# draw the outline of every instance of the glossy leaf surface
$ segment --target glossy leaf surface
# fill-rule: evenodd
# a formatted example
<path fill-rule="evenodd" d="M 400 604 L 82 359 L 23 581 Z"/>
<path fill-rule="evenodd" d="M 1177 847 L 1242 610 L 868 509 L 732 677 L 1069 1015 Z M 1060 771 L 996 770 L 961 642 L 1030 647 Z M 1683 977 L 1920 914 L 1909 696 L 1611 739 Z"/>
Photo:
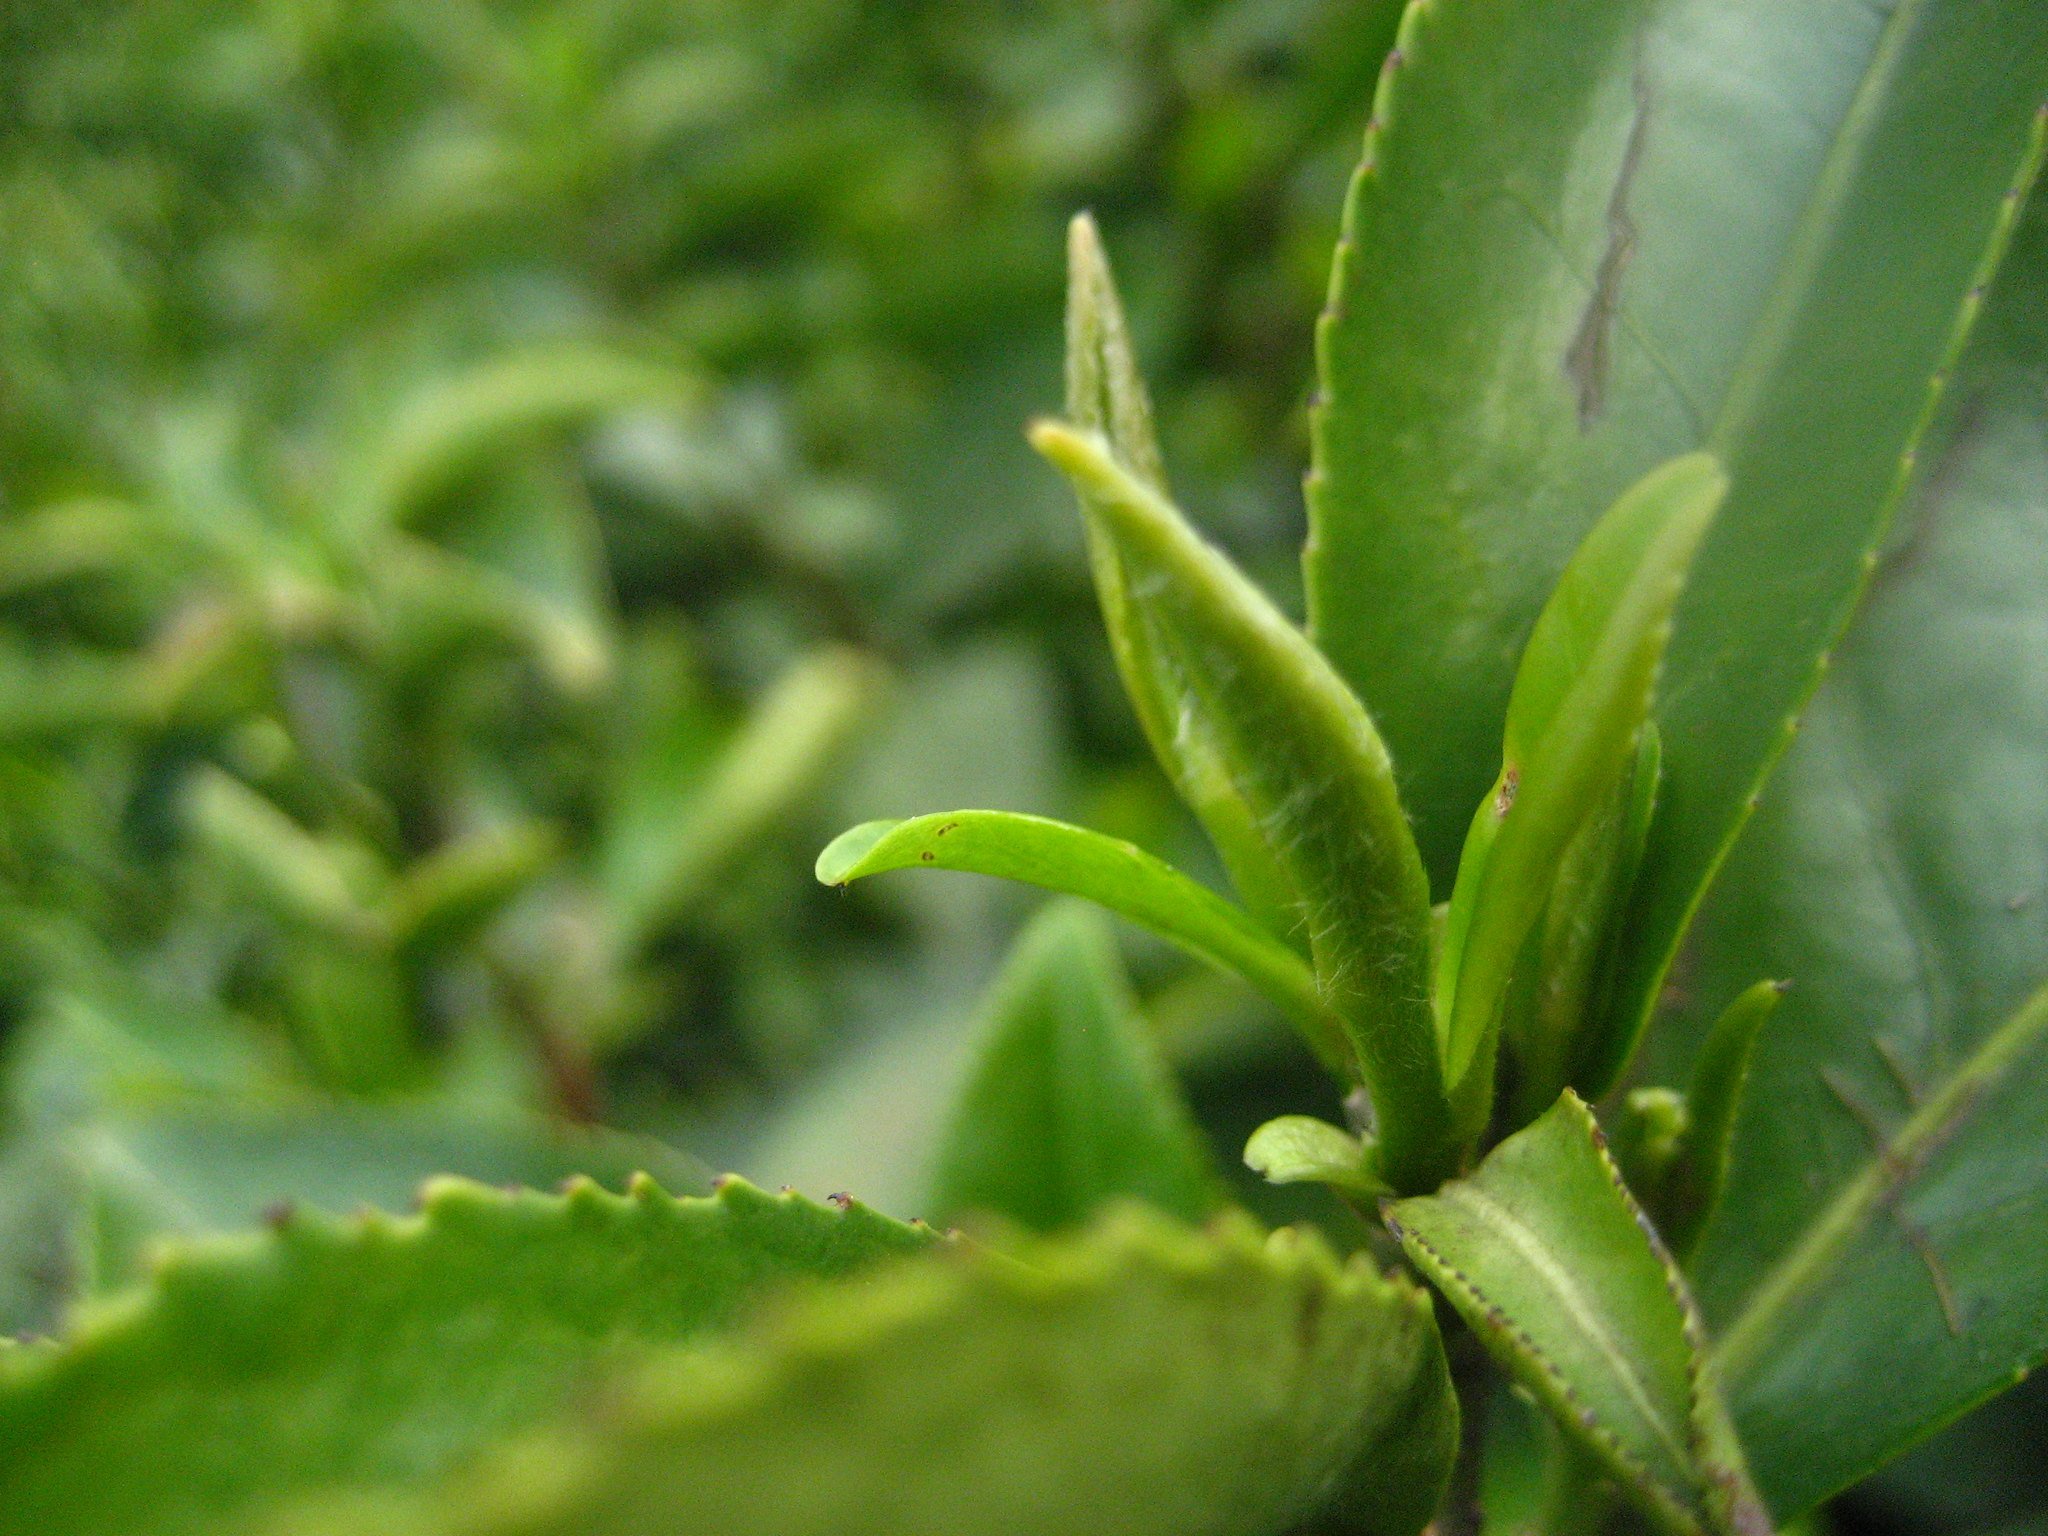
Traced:
<path fill-rule="evenodd" d="M 892 822 L 872 822 L 848 830 L 821 852 L 815 868 L 820 881 L 838 886 L 894 869 L 923 868 L 962 870 L 1005 878 L 1089 899 L 1183 947 L 1203 960 L 1239 974 L 1284 1011 L 1341 1081 L 1353 1078 L 1350 1046 L 1319 992 L 1308 964 L 1240 909 L 1132 844 L 1044 818 L 994 811 L 957 811 Z"/>
<path fill-rule="evenodd" d="M 2048 86 L 2048 12 L 2027 0 L 1921 0 L 1880 8 L 1852 0 L 1794 0 L 1759 9 L 1740 0 L 1587 0 L 1468 5 L 1427 0 L 1411 8 L 1380 89 L 1322 324 L 1308 575 L 1314 633 L 1384 726 L 1431 870 L 1444 880 L 1465 821 L 1496 768 L 1492 747 L 1521 645 L 1563 563 L 1603 506 L 1656 462 L 1705 445 L 1727 464 L 1732 489 L 1680 606 L 1661 699 L 1667 783 L 1624 958 L 1623 994 L 1639 1006 L 1656 991 L 1682 928 L 1848 616 L 1931 397 L 2037 157 L 2035 113 Z"/>
<path fill-rule="evenodd" d="M 1431 921 L 1426 882 L 1394 785 L 1391 764 L 1368 715 L 1319 653 L 1223 555 L 1197 537 L 1172 506 L 1115 461 L 1099 437 L 1043 422 L 1033 430 L 1034 445 L 1075 481 L 1092 520 L 1114 545 L 1132 586 L 1131 621 L 1143 627 L 1154 658 L 1177 677 L 1180 714 L 1217 746 L 1217 762 L 1255 817 L 1257 830 L 1299 897 L 1320 989 L 1350 1034 L 1375 1105 L 1388 1179 L 1400 1188 L 1426 1188 L 1455 1167 L 1458 1149 L 1441 1071 L 1430 992 Z"/>
<path fill-rule="evenodd" d="M 1456 1440 L 1456 1413 L 1427 1295 L 1355 1259 L 1340 1266 L 1318 1238 L 1293 1230 L 1266 1239 L 1239 1217 L 1199 1235 L 1133 1208 L 1089 1232 L 998 1258 L 971 1251 L 886 1274 L 858 1295 L 834 1288 L 803 1299 L 733 1346 L 652 1363 L 605 1402 L 477 1468 L 434 1502 L 357 1506 L 284 1527 L 299 1536 L 666 1536 L 707 1530 L 738 1536 L 884 1536 L 937 1527 L 957 1536 L 1069 1536 L 1078 1529 L 1132 1536 L 1277 1536 L 1336 1498 L 1328 1528 L 1368 1536 L 1413 1536 L 1435 1509 Z"/>
<path fill-rule="evenodd" d="M 2044 409 L 2048 234 L 2033 216 L 2013 254 L 1927 453 L 1871 596 L 1704 922 L 1689 987 L 1709 1006 L 1764 974 L 1792 982 L 1751 1066 L 1718 1215 L 1705 1232 L 1695 1265 L 1736 1414 L 1776 1514 L 1793 1516 L 1994 1390 L 2048 1352 L 2048 1196 L 2048 1001 L 2040 990 L 2048 977 L 2048 817 L 2040 791 L 2048 762 L 2048 409 Z"/>
<path fill-rule="evenodd" d="M 1479 811 L 1500 823 L 1479 866 L 1459 881 L 1476 880 L 1447 1022 L 1446 1071 L 1452 1084 L 1459 1083 L 1487 1042 L 1518 954 L 1548 904 L 1561 862 L 1581 831 L 1603 811 L 1633 759 L 1685 573 L 1727 486 L 1712 458 L 1695 453 L 1662 465 L 1618 499 L 1570 562 L 1531 636 L 1509 704 L 1501 776 Z"/>
<path fill-rule="evenodd" d="M 855 1206 L 841 1212 L 731 1182 L 711 1198 L 674 1200 L 647 1183 L 620 1198 L 586 1183 L 565 1196 L 507 1195 L 451 1180 L 429 1190 L 419 1218 L 286 1218 L 266 1234 L 180 1248 L 164 1258 L 148 1287 L 88 1311 L 61 1346 L 8 1358 L 0 1368 L 0 1529 L 13 1535 L 211 1533 L 303 1494 L 366 1482 L 404 1484 L 430 1481 L 499 1437 L 549 1416 L 594 1372 L 655 1344 L 674 1344 L 728 1321 L 767 1284 L 849 1274 L 880 1259 L 929 1247 L 937 1238 Z"/>
<path fill-rule="evenodd" d="M 1043 911 L 1021 934 L 986 1006 L 985 1038 L 940 1147 L 930 1209 L 934 1219 L 950 1222 L 971 1212 L 990 1212 L 1040 1233 L 1081 1225 L 1114 1200 L 1140 1200 L 1191 1223 L 1211 1215 L 1222 1202 L 1221 1185 L 1201 1134 L 1147 1032 L 1103 919 L 1088 907 L 1060 902 Z"/>

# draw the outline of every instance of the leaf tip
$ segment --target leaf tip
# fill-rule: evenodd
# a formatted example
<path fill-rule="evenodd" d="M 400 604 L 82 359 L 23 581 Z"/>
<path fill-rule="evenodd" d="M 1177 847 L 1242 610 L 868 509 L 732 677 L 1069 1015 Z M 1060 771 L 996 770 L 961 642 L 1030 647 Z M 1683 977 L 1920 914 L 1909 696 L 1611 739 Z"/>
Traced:
<path fill-rule="evenodd" d="M 818 855 L 814 868 L 815 876 L 820 883 L 830 886 L 843 886 L 871 871 L 863 868 L 864 863 L 880 842 L 902 822 L 884 819 L 859 824 L 836 837 Z"/>

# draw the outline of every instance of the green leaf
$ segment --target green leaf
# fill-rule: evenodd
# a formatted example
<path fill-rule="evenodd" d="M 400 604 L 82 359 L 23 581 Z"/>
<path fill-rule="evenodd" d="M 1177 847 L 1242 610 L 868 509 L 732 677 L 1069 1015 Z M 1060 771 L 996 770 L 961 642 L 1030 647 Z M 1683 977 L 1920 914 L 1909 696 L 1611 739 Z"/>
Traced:
<path fill-rule="evenodd" d="M 407 522 L 467 475 L 536 438 L 578 425 L 595 416 L 635 406 L 691 407 L 703 396 L 701 380 L 668 365 L 582 345 L 516 351 L 419 390 L 401 404 L 378 440 L 364 446 L 355 457 L 361 468 L 356 482 L 344 489 L 334 523 L 338 529 L 368 532 Z"/>
<path fill-rule="evenodd" d="M 1537 941 L 1537 975 L 1526 1015 L 1504 1019 L 1516 1057 L 1514 1124 L 1525 1124 L 1549 1106 L 1566 1085 L 1591 1098 L 1602 1095 L 1619 1079 L 1638 1043 L 1640 1018 L 1632 1013 L 1616 1017 L 1607 1007 L 1613 959 L 1654 806 L 1661 740 L 1653 722 L 1646 722 L 1638 737 L 1636 757 L 1595 815 L 1580 830 L 1563 853 Z"/>
<path fill-rule="evenodd" d="M 1443 880 L 1469 812 L 1498 767 L 1492 751 L 1516 657 L 1555 577 L 1601 508 L 1652 466 L 1690 448 L 1709 447 L 1727 467 L 1732 487 L 1681 601 L 1660 699 L 1667 779 L 1623 957 L 1618 1005 L 1644 1007 L 1657 990 L 1684 925 L 1848 617 L 1940 375 L 1970 321 L 2038 152 L 2035 112 L 2048 87 L 2048 10 L 2028 0 L 1916 0 L 1880 8 L 1847 0 L 1792 0 L 1760 10 L 1739 0 L 1532 0 L 1479 6 L 1425 0 L 1411 7 L 1382 79 L 1322 322 L 1307 572 L 1313 633 L 1386 730 L 1430 869 Z"/>
<path fill-rule="evenodd" d="M 1625 1074 L 1644 1035 L 1649 1016 L 1641 1008 L 1616 1006 L 1614 969 L 1626 936 L 1627 904 L 1638 877 L 1656 807 L 1662 772 L 1662 736 L 1654 720 L 1646 721 L 1639 739 L 1637 758 L 1623 787 L 1612 832 L 1615 846 L 1603 852 L 1596 873 L 1587 877 L 1583 902 L 1598 915 L 1599 936 L 1575 935 L 1566 943 L 1582 948 L 1555 963 L 1558 971 L 1573 963 L 1584 965 L 1584 988 L 1575 1011 L 1579 1019 L 1567 1079 L 1590 1098 L 1605 1095 Z M 1564 1005 L 1552 991 L 1552 1005 Z M 1557 924 L 1562 915 L 1553 912 L 1551 922 Z"/>
<path fill-rule="evenodd" d="M 1705 1222 L 1717 1207 L 1727 1174 L 1737 1113 L 1747 1082 L 1757 1039 L 1787 990 L 1784 983 L 1761 980 L 1739 994 L 1714 1023 L 1700 1051 L 1684 1097 L 1687 1123 L 1662 1207 L 1674 1213 L 1668 1224 L 1674 1250 L 1687 1255 Z"/>
<path fill-rule="evenodd" d="M 1283 938 L 1296 932 L 1300 902 L 1290 880 L 1260 828 L 1258 808 L 1248 802 L 1226 759 L 1229 751 L 1201 710 L 1187 709 L 1188 680 L 1134 611 L 1130 571 L 1111 529 L 1093 513 L 1087 491 L 1078 485 L 1094 582 L 1119 674 L 1158 762 L 1214 843 L 1240 897 L 1263 924 Z M 1151 409 L 1115 284 L 1092 219 L 1083 213 L 1069 226 L 1066 328 L 1066 412 L 1075 426 L 1101 434 L 1117 463 L 1164 499 L 1171 496 L 1151 423 Z"/>
<path fill-rule="evenodd" d="M 64 1152 L 82 1182 L 89 1218 L 91 1285 L 100 1292 L 143 1278 L 148 1252 L 168 1240 L 250 1229 L 280 1211 L 306 1208 L 339 1217 L 364 1209 L 405 1211 L 434 1175 L 453 1175 L 497 1186 L 552 1187 L 579 1175 L 616 1187 L 636 1172 L 650 1172 L 668 1189 L 696 1192 L 708 1187 L 709 1175 L 693 1160 L 652 1141 L 611 1132 L 564 1129 L 523 1117 L 456 1112 L 445 1105 L 256 1108 L 245 1105 L 181 1106 L 100 1116 L 63 1137 Z"/>
<path fill-rule="evenodd" d="M 1179 714 L 1216 747 L 1216 761 L 1256 820 L 1256 829 L 1299 897 L 1321 992 L 1349 1033 L 1373 1101 L 1388 1178 L 1398 1189 L 1428 1188 L 1456 1167 L 1460 1153 L 1442 1078 L 1430 993 L 1431 927 L 1427 885 L 1393 782 L 1391 764 L 1366 712 L 1317 651 L 1226 558 L 1195 535 L 1172 506 L 1115 461 L 1099 437 L 1040 422 L 1031 432 L 1034 445 L 1076 482 L 1091 522 L 1115 548 L 1132 587 L 1128 620 L 1143 633 L 1154 660 L 1177 678 Z"/>
<path fill-rule="evenodd" d="M 779 678 L 686 794 L 651 781 L 636 782 L 638 793 L 621 801 L 604 833 L 600 856 L 607 894 L 623 942 L 628 948 L 645 942 L 704 893 L 733 860 L 766 835 L 818 784 L 858 729 L 884 686 L 884 673 L 874 659 L 848 648 L 829 646 L 800 659 Z"/>
<path fill-rule="evenodd" d="M 389 928 L 399 953 L 415 958 L 462 942 L 481 930 L 555 863 L 562 851 L 562 832 L 550 823 L 526 821 L 478 829 L 448 842 L 412 864 L 394 884 L 389 897 Z"/>
<path fill-rule="evenodd" d="M 61 1346 L 0 1361 L 0 1506 L 11 1529 L 51 1536 L 119 1531 L 131 1536 L 200 1536 L 250 1521 L 293 1497 L 365 1483 L 417 1485 L 436 1478 L 500 1437 L 549 1417 L 596 1371 L 724 1325 L 766 1285 L 799 1276 L 840 1276 L 930 1245 L 934 1236 L 853 1206 L 838 1212 L 732 1182 L 711 1198 L 674 1200 L 643 1180 L 623 1198 L 582 1183 L 563 1196 L 505 1195 L 455 1180 L 430 1186 L 418 1218 L 367 1215 L 346 1223 L 293 1214 L 262 1234 L 175 1247 L 164 1254 L 148 1287 L 86 1311 Z"/>
<path fill-rule="evenodd" d="M 554 685 L 571 696 L 588 696 L 609 680 L 615 665 L 613 649 L 617 620 L 598 515 L 565 450 L 559 448 L 494 467 L 458 512 L 433 530 L 444 568 L 432 574 L 442 583 L 470 583 L 483 606 L 497 609 L 515 637 L 529 647 Z M 417 550 L 417 543 L 401 535 L 387 540 L 390 547 Z M 421 599 L 401 590 L 394 600 L 405 607 Z"/>
<path fill-rule="evenodd" d="M 1456 1408 L 1426 1295 L 1355 1258 L 1340 1266 L 1317 1237 L 1295 1229 L 1264 1237 L 1239 1216 L 1198 1235 L 1134 1208 L 1087 1232 L 998 1257 L 969 1250 L 881 1275 L 856 1293 L 838 1286 L 802 1299 L 735 1345 L 658 1360 L 559 1428 L 486 1459 L 433 1502 L 364 1502 L 334 1510 L 326 1523 L 296 1515 L 281 1528 L 299 1536 L 654 1536 L 706 1530 L 736 1536 L 892 1536 L 942 1523 L 949 1536 L 1070 1536 L 1081 1529 L 1133 1536 L 1276 1536 L 1328 1504 L 1327 1528 L 1369 1536 L 1412 1536 L 1435 1511 L 1456 1445 Z"/>
<path fill-rule="evenodd" d="M 1358 1137 L 1330 1123 L 1305 1115 L 1285 1115 L 1265 1122 L 1249 1137 L 1243 1155 L 1246 1166 L 1273 1184 L 1312 1182 L 1327 1184 L 1354 1198 L 1375 1200 L 1390 1193 L 1379 1173 L 1377 1148 L 1371 1139 Z"/>
<path fill-rule="evenodd" d="M 1688 987 L 1709 1007 L 1765 975 L 1791 980 L 1776 1023 L 1759 1038 L 1734 1133 L 1727 1181 L 1695 1266 L 1734 1410 L 1775 1513 L 1791 1518 L 1999 1388 L 2048 1354 L 2048 1168 L 2048 947 L 2043 927 L 2048 811 L 2040 791 L 2048 762 L 2048 426 L 2043 359 L 2048 356 L 2048 229 L 2031 214 L 1918 468 L 1900 533 L 1874 578 L 1870 598 L 1700 925 Z"/>
<path fill-rule="evenodd" d="M 268 799 L 222 770 L 208 767 L 198 771 L 184 789 L 185 821 L 192 835 L 212 857 L 278 918 L 355 944 L 377 945 L 389 937 L 385 917 L 377 909 L 387 894 L 388 877 L 373 855 L 357 843 L 319 838 L 301 827 Z"/>
<path fill-rule="evenodd" d="M 1058 902 L 1041 913 L 1021 934 L 987 1004 L 986 1038 L 957 1103 L 938 1155 L 932 1198 L 933 1215 L 947 1222 L 972 1211 L 990 1212 L 1040 1233 L 1080 1225 L 1117 1198 L 1143 1200 L 1176 1217 L 1199 1222 L 1222 1204 L 1221 1183 L 1190 1112 L 1146 1032 L 1103 919 L 1089 907 Z"/>
<path fill-rule="evenodd" d="M 1476 882 L 1447 1012 L 1446 1075 L 1455 1088 L 1491 1048 L 1501 1002 L 1519 953 L 1550 899 L 1560 865 L 1577 834 L 1600 813 L 1635 755 L 1676 604 L 1695 551 L 1726 490 L 1726 480 L 1710 456 L 1692 453 L 1658 468 L 1618 499 L 1567 566 L 1530 639 L 1508 708 L 1501 773 L 1479 809 L 1500 824 L 1471 874 L 1461 867 L 1459 883 Z"/>
<path fill-rule="evenodd" d="M 1052 820 L 1007 812 L 957 811 L 898 821 L 875 821 L 847 830 L 819 855 L 815 873 L 824 884 L 841 885 L 888 870 L 920 867 L 971 871 L 1085 897 L 1174 942 L 1209 963 L 1242 976 L 1286 1014 L 1332 1073 L 1345 1082 L 1355 1077 L 1350 1045 L 1320 994 L 1308 964 L 1238 908 L 1134 845 Z"/>
<path fill-rule="evenodd" d="M 1543 1401 L 1564 1427 L 1623 1481 L 1646 1510 L 1672 1531 L 1689 1532 L 1754 1526 L 1762 1512 L 1746 1504 L 1740 1460 L 1716 1434 L 1718 1414 L 1712 1387 L 1700 1378 L 1697 1331 L 1684 1286 L 1609 1159 L 1589 1109 L 1568 1090 L 1551 1112 L 1496 1147 L 1471 1177 L 1449 1183 L 1436 1195 L 1403 1200 L 1388 1207 L 1388 1221 L 1412 1259 L 1444 1291 L 1500 1363 Z"/>

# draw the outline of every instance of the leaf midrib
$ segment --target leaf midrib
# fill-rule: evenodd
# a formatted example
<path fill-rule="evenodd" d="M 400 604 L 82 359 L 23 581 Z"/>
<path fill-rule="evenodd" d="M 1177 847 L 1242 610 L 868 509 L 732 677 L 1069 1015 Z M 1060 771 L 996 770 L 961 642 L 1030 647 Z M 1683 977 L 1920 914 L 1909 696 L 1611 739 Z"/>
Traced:
<path fill-rule="evenodd" d="M 1469 1183 L 1446 1189 L 1445 1196 L 1467 1204 L 1476 1215 L 1506 1239 L 1549 1287 L 1610 1366 L 1643 1419 L 1678 1467 L 1690 1466 L 1690 1452 L 1656 1408 L 1633 1360 L 1614 1338 L 1612 1331 L 1564 1266 L 1558 1263 L 1542 1240 L 1506 1208 Z"/>
<path fill-rule="evenodd" d="M 1766 1350 L 1784 1314 L 1808 1295 L 1842 1259 L 1856 1233 L 1910 1183 L 1962 1113 L 2048 1031 L 2048 986 L 2043 986 L 1972 1052 L 1938 1092 L 1930 1096 L 1839 1190 L 1804 1236 L 1771 1268 L 1714 1347 L 1714 1362 L 1723 1379 L 1734 1386 Z"/>

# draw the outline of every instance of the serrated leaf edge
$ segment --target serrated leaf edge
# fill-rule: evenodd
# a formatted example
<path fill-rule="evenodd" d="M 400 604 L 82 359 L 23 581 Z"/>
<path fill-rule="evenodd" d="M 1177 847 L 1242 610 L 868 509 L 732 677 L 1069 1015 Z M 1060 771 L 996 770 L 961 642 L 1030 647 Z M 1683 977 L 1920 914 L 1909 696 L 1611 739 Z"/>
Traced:
<path fill-rule="evenodd" d="M 620 1194 L 583 1175 L 567 1180 L 557 1192 L 491 1186 L 456 1176 L 437 1176 L 422 1184 L 415 1212 L 393 1213 L 367 1207 L 350 1216 L 333 1216 L 311 1208 L 280 1209 L 260 1230 L 172 1239 L 153 1250 L 144 1278 L 133 1288 L 80 1305 L 61 1334 L 32 1347 L 0 1352 L 0 1396 L 37 1389 L 59 1375 L 139 1340 L 216 1282 L 248 1274 L 269 1261 L 287 1259 L 294 1248 L 338 1250 L 350 1247 L 428 1247 L 441 1231 L 482 1219 L 635 1219 L 655 1210 L 677 1220 L 778 1207 L 808 1208 L 823 1220 L 870 1224 L 905 1235 L 928 1234 L 935 1245 L 955 1240 L 920 1221 L 900 1222 L 846 1196 L 819 1203 L 788 1189 L 772 1194 L 736 1176 L 721 1176 L 708 1196 L 673 1196 L 645 1173 L 634 1175 Z"/>
<path fill-rule="evenodd" d="M 710 1344 L 663 1350 L 588 1404 L 583 1415 L 515 1436 L 478 1466 L 426 1494 L 385 1500 L 372 1493 L 362 1507 L 374 1533 L 523 1530 L 605 1478 L 608 1454 L 635 1436 L 687 1432 L 772 1403 L 779 1393 L 801 1390 L 815 1368 L 905 1343 L 988 1292 L 1055 1308 L 1103 1292 L 1143 1265 L 1188 1281 L 1248 1270 L 1309 1295 L 1410 1313 L 1420 1323 L 1434 1328 L 1434 1304 L 1428 1289 L 1358 1253 L 1341 1260 L 1314 1228 L 1284 1227 L 1268 1233 L 1241 1210 L 1228 1210 L 1200 1227 L 1188 1226 L 1138 1203 L 1126 1202 L 1080 1233 L 1024 1241 L 1001 1250 L 958 1239 L 933 1262 L 911 1256 L 855 1286 L 818 1281 L 798 1286 L 754 1326 Z"/>

